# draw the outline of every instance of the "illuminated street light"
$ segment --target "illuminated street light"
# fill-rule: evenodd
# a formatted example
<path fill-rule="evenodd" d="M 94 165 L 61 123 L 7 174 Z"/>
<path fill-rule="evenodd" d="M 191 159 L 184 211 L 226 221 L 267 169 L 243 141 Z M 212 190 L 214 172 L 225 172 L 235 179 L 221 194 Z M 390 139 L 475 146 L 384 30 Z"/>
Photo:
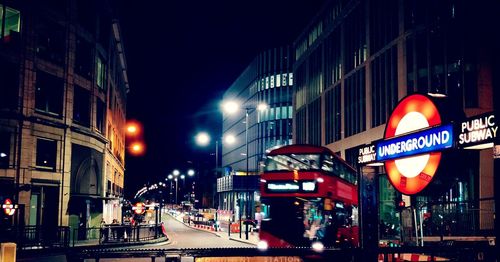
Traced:
<path fill-rule="evenodd" d="M 235 101 L 228 101 L 222 103 L 224 112 L 229 114 L 233 114 L 237 112 L 240 107 L 245 109 L 245 153 L 244 155 L 246 159 L 246 175 L 249 176 L 249 155 L 248 140 L 249 118 L 249 114 L 256 110 L 261 112 L 267 110 L 268 105 L 264 103 L 260 103 L 256 105 L 251 106 L 236 103 Z M 247 187 L 246 195 L 247 199 L 245 202 L 246 207 L 244 209 L 246 213 L 247 219 L 250 214 L 251 207 L 249 203 L 250 199 L 250 193 Z M 245 235 L 248 241 L 248 224 L 246 224 Z M 241 210 L 240 212 L 240 222 L 241 220 Z M 242 230 L 240 230 L 240 239 L 241 235 Z M 248 183 L 247 186 L 248 188 Z"/>
<path fill-rule="evenodd" d="M 174 171 L 172 172 L 174 176 L 177 176 L 175 177 L 179 176 L 180 172 L 179 170 L 175 169 L 176 170 L 172 170 Z"/>
<path fill-rule="evenodd" d="M 229 134 L 225 136 L 224 137 L 224 143 L 230 145 L 235 143 L 236 142 L 236 138 L 233 134 Z"/>
<path fill-rule="evenodd" d="M 239 105 L 236 101 L 232 101 L 232 100 L 230 101 L 226 101 L 222 103 L 222 108 L 223 112 L 230 114 L 232 114 L 236 113 L 239 109 L 240 106 Z"/>
<path fill-rule="evenodd" d="M 167 178 L 170 180 L 174 177 L 173 176 L 172 174 L 169 174 Z"/>
<path fill-rule="evenodd" d="M 129 121 L 126 125 L 125 131 L 128 136 L 138 136 L 141 131 L 141 126 L 139 122 L 135 121 Z"/>
<path fill-rule="evenodd" d="M 191 176 L 189 177 L 194 176 L 195 172 L 193 169 L 189 169 L 187 172 L 188 176 Z"/>
<path fill-rule="evenodd" d="M 208 145 L 211 139 L 208 133 L 204 132 L 201 132 L 197 134 L 195 138 L 197 144 L 203 146 L 204 146 Z"/>
<path fill-rule="evenodd" d="M 130 153 L 133 155 L 140 155 L 144 153 L 145 149 L 145 147 L 143 143 L 139 142 L 133 142 L 129 148 Z"/>

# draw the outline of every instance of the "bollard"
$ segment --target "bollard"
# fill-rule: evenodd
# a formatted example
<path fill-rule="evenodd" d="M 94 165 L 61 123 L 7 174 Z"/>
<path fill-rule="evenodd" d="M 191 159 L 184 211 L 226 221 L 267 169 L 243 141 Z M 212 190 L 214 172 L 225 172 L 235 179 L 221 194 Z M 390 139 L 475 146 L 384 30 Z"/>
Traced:
<path fill-rule="evenodd" d="M 0 262 L 15 262 L 16 260 L 16 247 L 17 249 L 16 243 L 1 243 L 0 246 Z"/>

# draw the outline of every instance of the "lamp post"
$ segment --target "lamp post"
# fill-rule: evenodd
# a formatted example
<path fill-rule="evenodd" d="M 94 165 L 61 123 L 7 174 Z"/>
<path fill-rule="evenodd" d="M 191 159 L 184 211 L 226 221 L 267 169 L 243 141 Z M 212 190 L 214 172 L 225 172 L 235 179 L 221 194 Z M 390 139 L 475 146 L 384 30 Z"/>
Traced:
<path fill-rule="evenodd" d="M 268 107 L 268 105 L 264 103 L 259 103 L 256 107 L 246 106 L 244 107 L 245 111 L 245 143 L 246 177 L 247 175 L 246 188 L 245 207 L 244 209 L 246 214 L 245 233 L 245 237 L 248 241 L 248 230 L 249 232 L 248 223 L 248 218 L 252 216 L 250 214 L 251 210 L 250 200 L 251 200 L 249 187 L 249 183 L 250 179 L 248 179 L 249 173 L 249 151 L 248 144 L 249 144 L 248 140 L 249 118 L 249 114 L 255 110 L 262 111 L 266 110 Z M 240 107 L 238 103 L 234 101 L 225 101 L 222 105 L 224 111 L 230 114 L 236 113 Z M 240 239 L 241 237 L 241 229 L 240 231 Z"/>

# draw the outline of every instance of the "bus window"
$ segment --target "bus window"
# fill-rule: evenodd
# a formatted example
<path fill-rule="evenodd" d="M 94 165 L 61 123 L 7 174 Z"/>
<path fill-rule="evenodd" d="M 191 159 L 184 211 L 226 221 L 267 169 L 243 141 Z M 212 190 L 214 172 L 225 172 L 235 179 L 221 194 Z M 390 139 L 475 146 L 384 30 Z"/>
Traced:
<path fill-rule="evenodd" d="M 319 169 L 320 158 L 320 154 L 291 154 L 289 155 L 275 155 L 267 156 L 265 165 L 264 172 L 281 171 L 306 170 L 315 170 Z"/>

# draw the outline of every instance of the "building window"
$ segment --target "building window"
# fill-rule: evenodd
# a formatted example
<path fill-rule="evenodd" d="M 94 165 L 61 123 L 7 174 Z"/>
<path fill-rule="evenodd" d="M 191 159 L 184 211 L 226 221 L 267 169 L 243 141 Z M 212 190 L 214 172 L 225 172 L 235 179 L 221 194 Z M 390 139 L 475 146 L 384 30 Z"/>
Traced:
<path fill-rule="evenodd" d="M 105 103 L 99 99 L 97 99 L 96 106 L 96 127 L 98 131 L 102 134 L 104 134 L 105 115 Z"/>
<path fill-rule="evenodd" d="M 398 100 L 397 92 L 398 88 L 397 77 L 397 50 L 395 46 L 373 59 L 371 67 L 372 73 L 371 72 L 372 84 L 372 121 L 371 126 L 375 127 L 385 123 L 390 113 L 395 106 Z"/>
<path fill-rule="evenodd" d="M 4 39 L 4 41 L 8 41 L 14 32 L 19 33 L 20 31 L 20 12 L 17 10 L 4 6 L 0 4 L 0 38 Z"/>
<path fill-rule="evenodd" d="M 0 104 L 0 108 L 12 109 L 16 108 L 18 104 L 19 76 L 19 65 L 12 63 L 6 61 L 0 58 L 0 71 L 1 87 Z"/>
<path fill-rule="evenodd" d="M 99 90 L 104 90 L 105 88 L 105 65 L 103 61 L 99 55 L 97 56 L 96 57 L 96 83 L 99 88 Z"/>
<path fill-rule="evenodd" d="M 44 19 L 36 24 L 36 50 L 38 57 L 57 64 L 60 65 L 64 63 L 66 41 L 65 40 L 65 32 L 63 27 L 54 22 Z"/>
<path fill-rule="evenodd" d="M 325 63 L 325 67 L 326 87 L 330 86 L 336 83 L 340 80 L 341 74 L 341 67 L 342 63 L 341 56 L 341 39 L 340 30 L 335 30 L 327 39 L 325 42 L 325 50 L 326 56 Z"/>
<path fill-rule="evenodd" d="M 42 138 L 37 138 L 36 159 L 36 166 L 38 169 L 55 171 L 56 166 L 57 145 L 57 141 L 44 139 Z"/>
<path fill-rule="evenodd" d="M 340 85 L 338 85 L 326 92 L 325 97 L 325 134 L 326 144 L 332 143 L 341 139 L 341 102 L 340 89 L 341 91 Z"/>
<path fill-rule="evenodd" d="M 74 87 L 73 120 L 77 123 L 89 127 L 90 125 L 90 92 L 82 87 L 76 86 Z"/>
<path fill-rule="evenodd" d="M 35 103 L 35 110 L 53 115 L 59 116 L 62 114 L 63 102 L 63 92 L 64 94 L 63 85 L 64 85 L 63 80 L 59 78 L 43 72 L 41 71 L 37 71 L 36 80 Z"/>
<path fill-rule="evenodd" d="M 308 107 L 308 144 L 319 145 L 321 145 L 321 98 L 319 98 L 309 104 Z"/>
<path fill-rule="evenodd" d="M 91 75 L 92 61 L 92 49 L 89 43 L 85 40 L 81 38 L 77 38 L 76 41 L 75 64 L 75 72 L 80 75 L 88 79 L 90 79 Z"/>
<path fill-rule="evenodd" d="M 297 110 L 296 117 L 296 143 L 303 144 L 307 143 L 306 138 L 306 125 L 307 121 L 306 116 L 306 111 L 307 113 L 306 107 L 304 107 L 299 110 Z"/>
<path fill-rule="evenodd" d="M 10 148 L 10 134 L 8 133 L 0 133 L 0 168 L 8 168 L 9 164 Z"/>
<path fill-rule="evenodd" d="M 364 5 L 358 4 L 354 11 L 346 18 L 344 26 L 345 26 L 345 53 L 344 62 L 345 60 L 346 73 L 359 66 L 366 60 L 367 55 L 366 36 L 364 14 Z"/>
<path fill-rule="evenodd" d="M 399 27 L 398 18 L 398 0 L 380 0 L 375 4 L 370 5 L 370 52 L 373 54 L 379 50 L 393 40 L 398 36 L 398 25 Z"/>
<path fill-rule="evenodd" d="M 345 137 L 351 136 L 358 133 L 364 131 L 366 126 L 365 121 L 366 114 L 365 111 L 365 99 L 366 101 L 365 92 L 365 71 L 364 66 L 362 69 L 357 71 L 353 74 L 346 78 L 345 83 L 344 92 L 345 93 L 344 100 L 345 98 L 344 107 L 345 117 L 344 121 L 345 131 Z"/>

